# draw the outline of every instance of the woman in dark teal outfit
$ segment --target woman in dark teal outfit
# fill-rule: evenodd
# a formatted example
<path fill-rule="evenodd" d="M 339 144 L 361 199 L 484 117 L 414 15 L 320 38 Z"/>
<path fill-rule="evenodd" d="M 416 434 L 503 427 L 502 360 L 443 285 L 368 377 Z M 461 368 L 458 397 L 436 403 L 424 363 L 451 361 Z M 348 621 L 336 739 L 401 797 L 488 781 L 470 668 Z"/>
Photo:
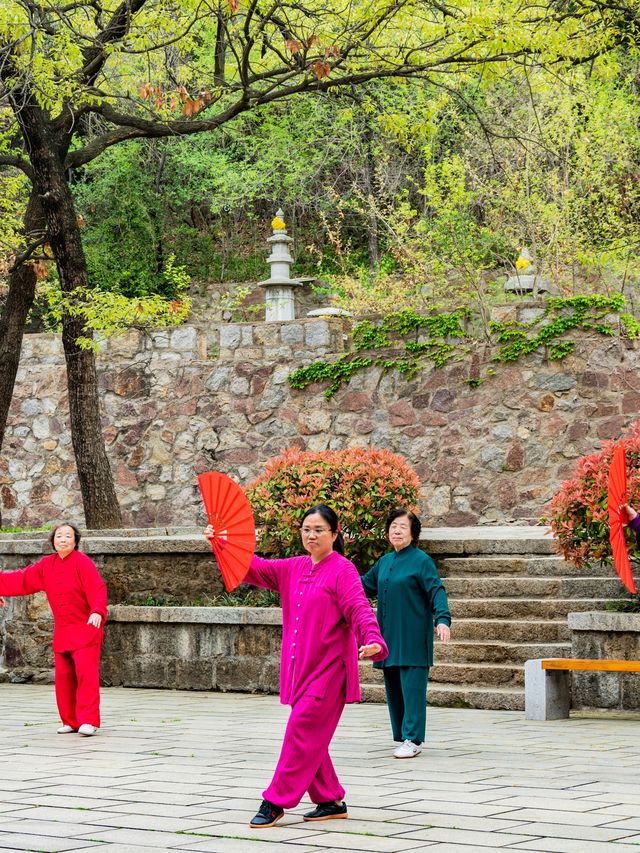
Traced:
<path fill-rule="evenodd" d="M 445 589 L 432 559 L 417 547 L 421 529 L 420 519 L 405 509 L 393 509 L 387 518 L 386 533 L 394 550 L 380 558 L 362 578 L 365 594 L 378 599 L 377 616 L 381 631 L 389 650 L 389 657 L 373 666 L 383 669 L 387 701 L 394 740 L 402 742 L 393 754 L 397 758 L 411 758 L 420 753 L 426 730 L 426 692 L 429 668 L 433 663 L 434 627 L 438 639 L 449 643 L 451 618 Z"/>

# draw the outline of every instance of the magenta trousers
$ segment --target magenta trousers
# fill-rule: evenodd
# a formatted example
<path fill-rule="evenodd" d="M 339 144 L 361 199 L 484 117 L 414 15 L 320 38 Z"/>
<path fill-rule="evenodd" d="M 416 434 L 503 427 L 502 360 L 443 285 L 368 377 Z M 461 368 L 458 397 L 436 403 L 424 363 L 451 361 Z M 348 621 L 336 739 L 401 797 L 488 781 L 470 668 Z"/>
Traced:
<path fill-rule="evenodd" d="M 328 748 L 345 706 L 346 680 L 337 678 L 327 685 L 326 693 L 322 698 L 304 695 L 293 705 L 286 729 L 280 756 L 270 785 L 263 793 L 263 798 L 287 810 L 297 806 L 307 790 L 312 802 L 319 803 L 343 799 L 345 792 L 338 778 L 329 755 Z"/>

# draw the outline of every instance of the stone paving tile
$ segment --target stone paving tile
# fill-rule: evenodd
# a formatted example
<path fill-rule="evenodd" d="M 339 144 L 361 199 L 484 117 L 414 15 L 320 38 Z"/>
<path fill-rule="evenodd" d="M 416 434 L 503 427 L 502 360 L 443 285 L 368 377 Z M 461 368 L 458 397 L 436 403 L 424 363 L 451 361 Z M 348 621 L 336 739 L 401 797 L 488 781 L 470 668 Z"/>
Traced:
<path fill-rule="evenodd" d="M 365 853 L 403 853 L 403 851 L 416 851 L 423 848 L 424 844 L 421 840 L 409 840 L 396 837 L 384 837 L 368 834 L 351 834 L 347 832 L 340 832 L 336 831 L 315 836 L 311 839 L 306 839 L 304 843 L 317 850 L 335 847 L 342 850 L 367 851 Z M 302 839 L 298 839 L 299 844 Z"/>
<path fill-rule="evenodd" d="M 539 851 L 539 853 L 633 853 L 638 850 L 634 845 L 617 842 L 607 842 L 591 841 L 587 843 L 583 840 L 546 838 L 540 840 L 527 842 L 523 844 L 514 845 L 512 849 L 516 850 Z"/>
<path fill-rule="evenodd" d="M 451 843 L 462 845 L 471 844 L 489 849 L 497 849 L 516 844 L 527 839 L 527 836 L 520 835 L 516 832 L 510 833 L 461 830 L 444 827 L 434 827 L 429 829 L 415 830 L 409 833 L 403 833 L 401 838 L 414 841 L 425 841 Z"/>
<path fill-rule="evenodd" d="M 603 819 L 608 819 L 609 821 L 620 820 L 623 816 L 627 815 L 631 812 L 636 817 L 640 812 L 640 807 L 635 804 L 618 803 L 618 804 L 605 807 L 599 807 L 593 810 L 594 814 L 602 815 Z"/>
<path fill-rule="evenodd" d="M 49 836 L 69 839 L 85 835 L 93 829 L 85 824 L 77 824 L 60 821 L 35 819 L 31 820 L 27 818 L 2 824 L 2 835 L 0 835 L 0 841 L 6 844 L 4 834 Z"/>
<path fill-rule="evenodd" d="M 517 830 L 518 834 L 546 837 L 582 840 L 586 842 L 595 841 L 605 842 L 623 839 L 627 842 L 640 827 L 640 822 L 637 822 L 637 829 L 621 827 L 614 827 L 608 823 L 606 827 L 582 826 L 568 826 L 564 824 L 533 822 L 519 825 Z"/>
<path fill-rule="evenodd" d="M 252 842 L 242 839 L 216 838 L 175 848 L 181 851 L 192 851 L 202 853 L 249 853 L 255 850 L 258 853 L 262 853 L 265 844 L 257 840 Z M 310 847 L 293 841 L 279 843 L 278 847 L 282 850 L 284 844 L 288 853 L 317 853 L 318 847 Z M 124 851 L 121 853 L 148 853 L 148 848 L 144 852 L 142 847 Z M 330 853 L 325 848 L 321 853 Z M 107 853 L 112 853 L 110 845 Z"/>
<path fill-rule="evenodd" d="M 68 800 L 66 808 L 42 806 L 34 806 L 24 809 L 20 808 L 8 814 L 3 815 L 3 820 L 26 821 L 46 821 L 77 824 L 91 823 L 98 819 L 103 819 L 110 816 L 118 818 L 118 814 L 98 809 L 81 809 L 70 807 Z"/>
<path fill-rule="evenodd" d="M 640 832 L 640 815 L 636 815 L 635 817 L 625 819 L 612 822 L 607 824 L 607 827 L 613 829 L 623 829 L 635 832 Z"/>
<path fill-rule="evenodd" d="M 66 851 L 76 850 L 80 848 L 87 849 L 89 846 L 86 840 L 68 840 L 51 836 L 25 835 L 8 833 L 0 835 L 0 850 L 11 850 L 38 851 L 38 853 L 62 853 Z M 95 850 L 102 845 L 97 844 L 93 844 L 90 849 Z"/>
<path fill-rule="evenodd" d="M 588 827 L 593 826 L 607 826 L 616 819 L 613 815 L 604 815 L 594 812 L 574 812 L 540 809 L 524 808 L 509 812 L 509 819 L 533 822 L 556 823 L 563 825 Z"/>
<path fill-rule="evenodd" d="M 0 799 L 0 849 L 58 850 L 60 843 L 88 851 L 97 845 L 109 853 L 153 853 L 179 849 L 216 853 L 267 853 L 274 845 L 300 853 L 354 850 L 387 853 L 409 850 L 459 851 L 502 849 L 597 853 L 593 845 L 607 844 L 607 852 L 639 850 L 637 767 L 640 762 L 640 745 L 631 739 L 631 729 L 622 719 L 604 716 L 546 724 L 525 722 L 521 713 L 429 708 L 429 742 L 419 758 L 404 763 L 392 759 L 386 707 L 377 705 L 350 706 L 345 712 L 332 746 L 332 756 L 347 790 L 350 820 L 308 825 L 300 819 L 310 805 L 305 801 L 275 829 L 261 832 L 247 828 L 277 759 L 288 711 L 272 696 L 107 689 L 103 695 L 104 726 L 97 738 L 58 737 L 51 687 L 1 684 L 0 693 Z M 211 832 L 211 837 L 184 833 Z M 33 839 L 46 839 L 35 848 Z"/>
<path fill-rule="evenodd" d="M 430 811 L 436 813 L 476 817 L 508 816 L 510 819 L 515 811 L 520 811 L 515 807 L 509 807 L 498 804 L 487 804 L 459 803 L 451 801 L 443 801 L 422 799 L 415 801 L 407 807 L 418 813 Z"/>
<path fill-rule="evenodd" d="M 551 797 L 516 796 L 504 798 L 498 795 L 494 800 L 494 805 L 509 808 L 529 808 L 571 812 L 587 812 L 605 809 L 612 807 L 612 802 L 596 801 L 581 799 L 563 799 Z"/>
<path fill-rule="evenodd" d="M 463 830 L 471 830 L 481 832 L 491 832 L 520 833 L 520 828 L 531 825 L 521 820 L 508 820 L 507 818 L 473 817 L 451 814 L 438 814 L 431 812 L 417 813 L 403 819 L 402 824 L 411 824 L 415 827 L 444 827 Z"/>

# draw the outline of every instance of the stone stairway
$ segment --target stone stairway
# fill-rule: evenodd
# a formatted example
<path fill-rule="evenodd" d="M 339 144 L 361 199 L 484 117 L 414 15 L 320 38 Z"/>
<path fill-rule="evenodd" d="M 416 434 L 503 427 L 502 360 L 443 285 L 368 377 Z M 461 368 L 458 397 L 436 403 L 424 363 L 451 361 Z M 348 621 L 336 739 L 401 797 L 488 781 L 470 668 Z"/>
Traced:
<path fill-rule="evenodd" d="M 607 601 L 623 597 L 623 588 L 613 572 L 596 565 L 579 570 L 555 554 L 552 540 L 542 528 L 517 528 L 494 527 L 453 530 L 428 529 L 421 545 L 436 561 L 447 591 L 453 618 L 452 641 L 447 646 L 436 641 L 435 666 L 430 670 L 428 701 L 430 705 L 516 710 L 524 709 L 524 662 L 531 658 L 570 656 L 571 647 L 567 618 L 569 612 L 601 609 Z M 363 694 L 367 701 L 384 701 L 384 688 L 380 671 L 361 663 Z"/>

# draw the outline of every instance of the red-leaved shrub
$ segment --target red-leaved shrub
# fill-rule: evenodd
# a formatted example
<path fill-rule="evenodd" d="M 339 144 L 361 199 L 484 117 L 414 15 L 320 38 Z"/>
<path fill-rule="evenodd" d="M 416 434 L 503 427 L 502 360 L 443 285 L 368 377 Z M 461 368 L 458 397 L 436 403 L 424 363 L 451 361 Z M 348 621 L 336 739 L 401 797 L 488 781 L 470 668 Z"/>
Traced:
<path fill-rule="evenodd" d="M 578 460 L 575 475 L 564 482 L 549 504 L 549 513 L 546 519 L 550 525 L 563 557 L 580 567 L 588 560 L 597 560 L 604 564 L 612 565 L 612 554 L 609 539 L 609 525 L 607 507 L 608 473 L 615 447 L 619 444 L 624 445 L 626 454 L 628 493 L 629 503 L 640 509 L 640 421 L 636 421 L 620 440 L 606 442 L 601 452 L 586 456 Z M 637 559 L 636 541 L 632 532 L 627 527 L 627 542 L 630 556 Z"/>
<path fill-rule="evenodd" d="M 302 553 L 299 529 L 303 513 L 315 504 L 325 503 L 337 513 L 345 539 L 346 555 L 362 570 L 368 569 L 377 558 L 389 548 L 384 529 L 385 519 L 390 509 L 399 506 L 418 511 L 419 478 L 403 457 L 386 450 L 356 447 L 338 451 L 307 452 L 292 448 L 268 462 L 262 475 L 248 485 L 245 491 L 251 503 L 260 533 L 258 551 L 264 555 L 283 557 Z"/>

